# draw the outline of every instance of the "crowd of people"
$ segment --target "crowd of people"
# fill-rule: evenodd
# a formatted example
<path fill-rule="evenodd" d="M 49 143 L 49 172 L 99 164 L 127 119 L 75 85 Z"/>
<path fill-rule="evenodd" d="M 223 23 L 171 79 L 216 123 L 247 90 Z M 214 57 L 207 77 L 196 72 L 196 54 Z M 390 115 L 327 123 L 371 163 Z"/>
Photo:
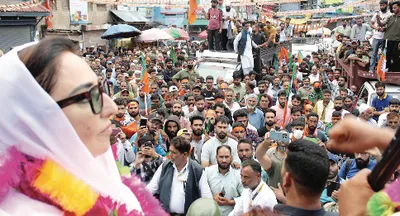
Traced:
<path fill-rule="evenodd" d="M 315 52 L 300 61 L 293 56 L 294 66 L 279 62 L 278 67 L 262 67 L 261 73 L 257 73 L 250 67 L 234 72 L 230 82 L 217 75 L 202 77 L 196 69 L 197 60 L 195 54 L 207 48 L 203 43 L 196 52 L 186 51 L 194 48 L 189 42 L 186 48 L 175 48 L 177 60 L 172 60 L 169 47 L 159 48 L 155 47 L 124 49 L 106 53 L 100 50 L 88 49 L 83 55 L 103 85 L 103 89 L 114 101 L 119 110 L 111 118 L 114 129 L 110 140 L 115 159 L 123 166 L 129 167 L 131 174 L 139 177 L 160 201 L 163 208 L 172 215 L 186 215 L 193 203 L 201 198 L 212 198 L 218 206 L 221 215 L 242 215 L 257 206 L 283 214 L 296 215 L 335 215 L 338 211 L 340 185 L 355 176 L 364 168 L 372 170 L 381 157 L 381 151 L 374 149 L 346 154 L 326 148 L 331 139 L 331 130 L 335 130 L 335 125 L 352 120 L 371 125 L 362 127 L 386 128 L 395 131 L 399 126 L 400 100 L 385 92 L 385 82 L 376 82 L 375 87 L 377 96 L 370 103 L 367 97 L 358 98 L 360 86 L 347 86 L 347 77 L 337 65 L 338 58 L 344 58 L 346 62 L 353 60 L 362 66 L 367 66 L 367 58 L 360 56 L 369 49 L 365 40 L 355 39 L 348 44 L 349 39 L 363 32 L 349 30 L 343 22 L 343 32 L 338 28 L 336 53 Z M 252 27 L 256 34 L 246 39 L 266 47 L 277 35 L 274 27 L 269 23 L 264 27 L 257 24 Z M 143 91 L 143 64 L 148 69 L 150 93 Z M 392 5 L 395 17 L 399 14 L 399 2 Z M 387 3 L 381 2 L 381 13 L 386 12 Z M 273 36 L 265 36 L 264 32 L 271 27 Z M 374 33 L 374 46 L 381 44 Z M 243 31 L 249 31 L 249 23 L 244 23 Z M 292 68 L 297 68 L 296 77 L 292 77 Z M 282 23 L 282 29 L 290 25 L 290 18 L 287 23 Z"/>

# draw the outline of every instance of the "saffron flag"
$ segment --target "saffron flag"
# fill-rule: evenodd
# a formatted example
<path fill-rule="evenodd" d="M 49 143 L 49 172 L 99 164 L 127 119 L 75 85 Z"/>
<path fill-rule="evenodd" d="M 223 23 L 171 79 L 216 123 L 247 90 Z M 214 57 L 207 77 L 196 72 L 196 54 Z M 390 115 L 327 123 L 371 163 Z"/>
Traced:
<path fill-rule="evenodd" d="M 298 62 L 299 64 L 302 63 L 303 59 L 302 61 L 303 57 L 303 54 L 302 56 L 301 51 L 299 51 L 297 55 Z"/>
<path fill-rule="evenodd" d="M 289 59 L 289 53 L 287 49 L 283 46 L 281 46 L 281 47 L 278 58 L 280 63 L 281 62 L 282 62 L 283 59 L 285 59 L 285 63 L 288 63 Z"/>
<path fill-rule="evenodd" d="M 189 4 L 188 19 L 188 24 L 190 25 L 194 23 L 196 21 L 197 17 L 197 11 L 199 3 L 199 0 L 189 0 Z"/>
<path fill-rule="evenodd" d="M 144 54 L 142 54 L 141 59 L 142 69 L 141 80 L 142 86 L 141 91 L 142 91 L 148 94 L 150 91 L 149 82 L 150 84 L 150 79 L 148 74 L 146 62 L 146 58 L 145 58 Z"/>
<path fill-rule="evenodd" d="M 383 54 L 382 53 L 378 62 L 377 69 L 377 71 L 376 72 L 378 76 L 380 81 L 385 81 L 386 65 L 386 56 Z"/>

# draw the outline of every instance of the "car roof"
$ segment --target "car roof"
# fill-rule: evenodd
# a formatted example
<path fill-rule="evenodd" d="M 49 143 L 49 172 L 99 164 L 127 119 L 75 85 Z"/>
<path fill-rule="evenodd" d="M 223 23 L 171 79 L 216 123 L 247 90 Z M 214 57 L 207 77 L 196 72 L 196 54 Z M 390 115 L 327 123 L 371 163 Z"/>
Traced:
<path fill-rule="evenodd" d="M 233 52 L 218 52 L 206 50 L 204 50 L 202 56 L 202 58 L 210 58 L 227 59 L 237 59 L 237 54 Z"/>

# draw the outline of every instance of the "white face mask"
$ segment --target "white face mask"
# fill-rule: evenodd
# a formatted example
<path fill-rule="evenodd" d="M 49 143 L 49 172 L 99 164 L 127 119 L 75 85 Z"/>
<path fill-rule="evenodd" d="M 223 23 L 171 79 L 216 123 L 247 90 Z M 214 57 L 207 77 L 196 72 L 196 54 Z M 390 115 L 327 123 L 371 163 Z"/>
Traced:
<path fill-rule="evenodd" d="M 303 131 L 301 130 L 294 130 L 293 133 L 293 137 L 296 139 L 301 139 L 303 135 Z"/>

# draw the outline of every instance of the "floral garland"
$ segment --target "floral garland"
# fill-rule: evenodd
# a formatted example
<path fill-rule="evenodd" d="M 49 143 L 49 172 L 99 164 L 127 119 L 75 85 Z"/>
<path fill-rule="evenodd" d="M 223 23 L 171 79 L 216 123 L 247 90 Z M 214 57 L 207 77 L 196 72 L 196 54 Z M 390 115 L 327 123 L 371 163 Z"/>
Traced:
<path fill-rule="evenodd" d="M 141 182 L 138 178 L 133 176 L 127 177 L 122 177 L 122 182 L 131 189 L 137 198 L 142 208 L 143 212 L 135 210 L 128 212 L 125 205 L 117 202 L 108 197 L 102 196 L 81 180 L 77 178 L 53 161 L 48 159 L 44 160 L 37 159 L 23 154 L 14 147 L 12 147 L 0 159 L 1 168 L 0 169 L 0 203 L 10 189 L 14 188 L 20 192 L 31 198 L 54 206 L 60 209 L 67 215 L 108 216 L 125 216 L 148 215 L 158 215 L 163 216 L 169 215 L 161 208 L 160 204 L 145 187 L 145 184 Z"/>

